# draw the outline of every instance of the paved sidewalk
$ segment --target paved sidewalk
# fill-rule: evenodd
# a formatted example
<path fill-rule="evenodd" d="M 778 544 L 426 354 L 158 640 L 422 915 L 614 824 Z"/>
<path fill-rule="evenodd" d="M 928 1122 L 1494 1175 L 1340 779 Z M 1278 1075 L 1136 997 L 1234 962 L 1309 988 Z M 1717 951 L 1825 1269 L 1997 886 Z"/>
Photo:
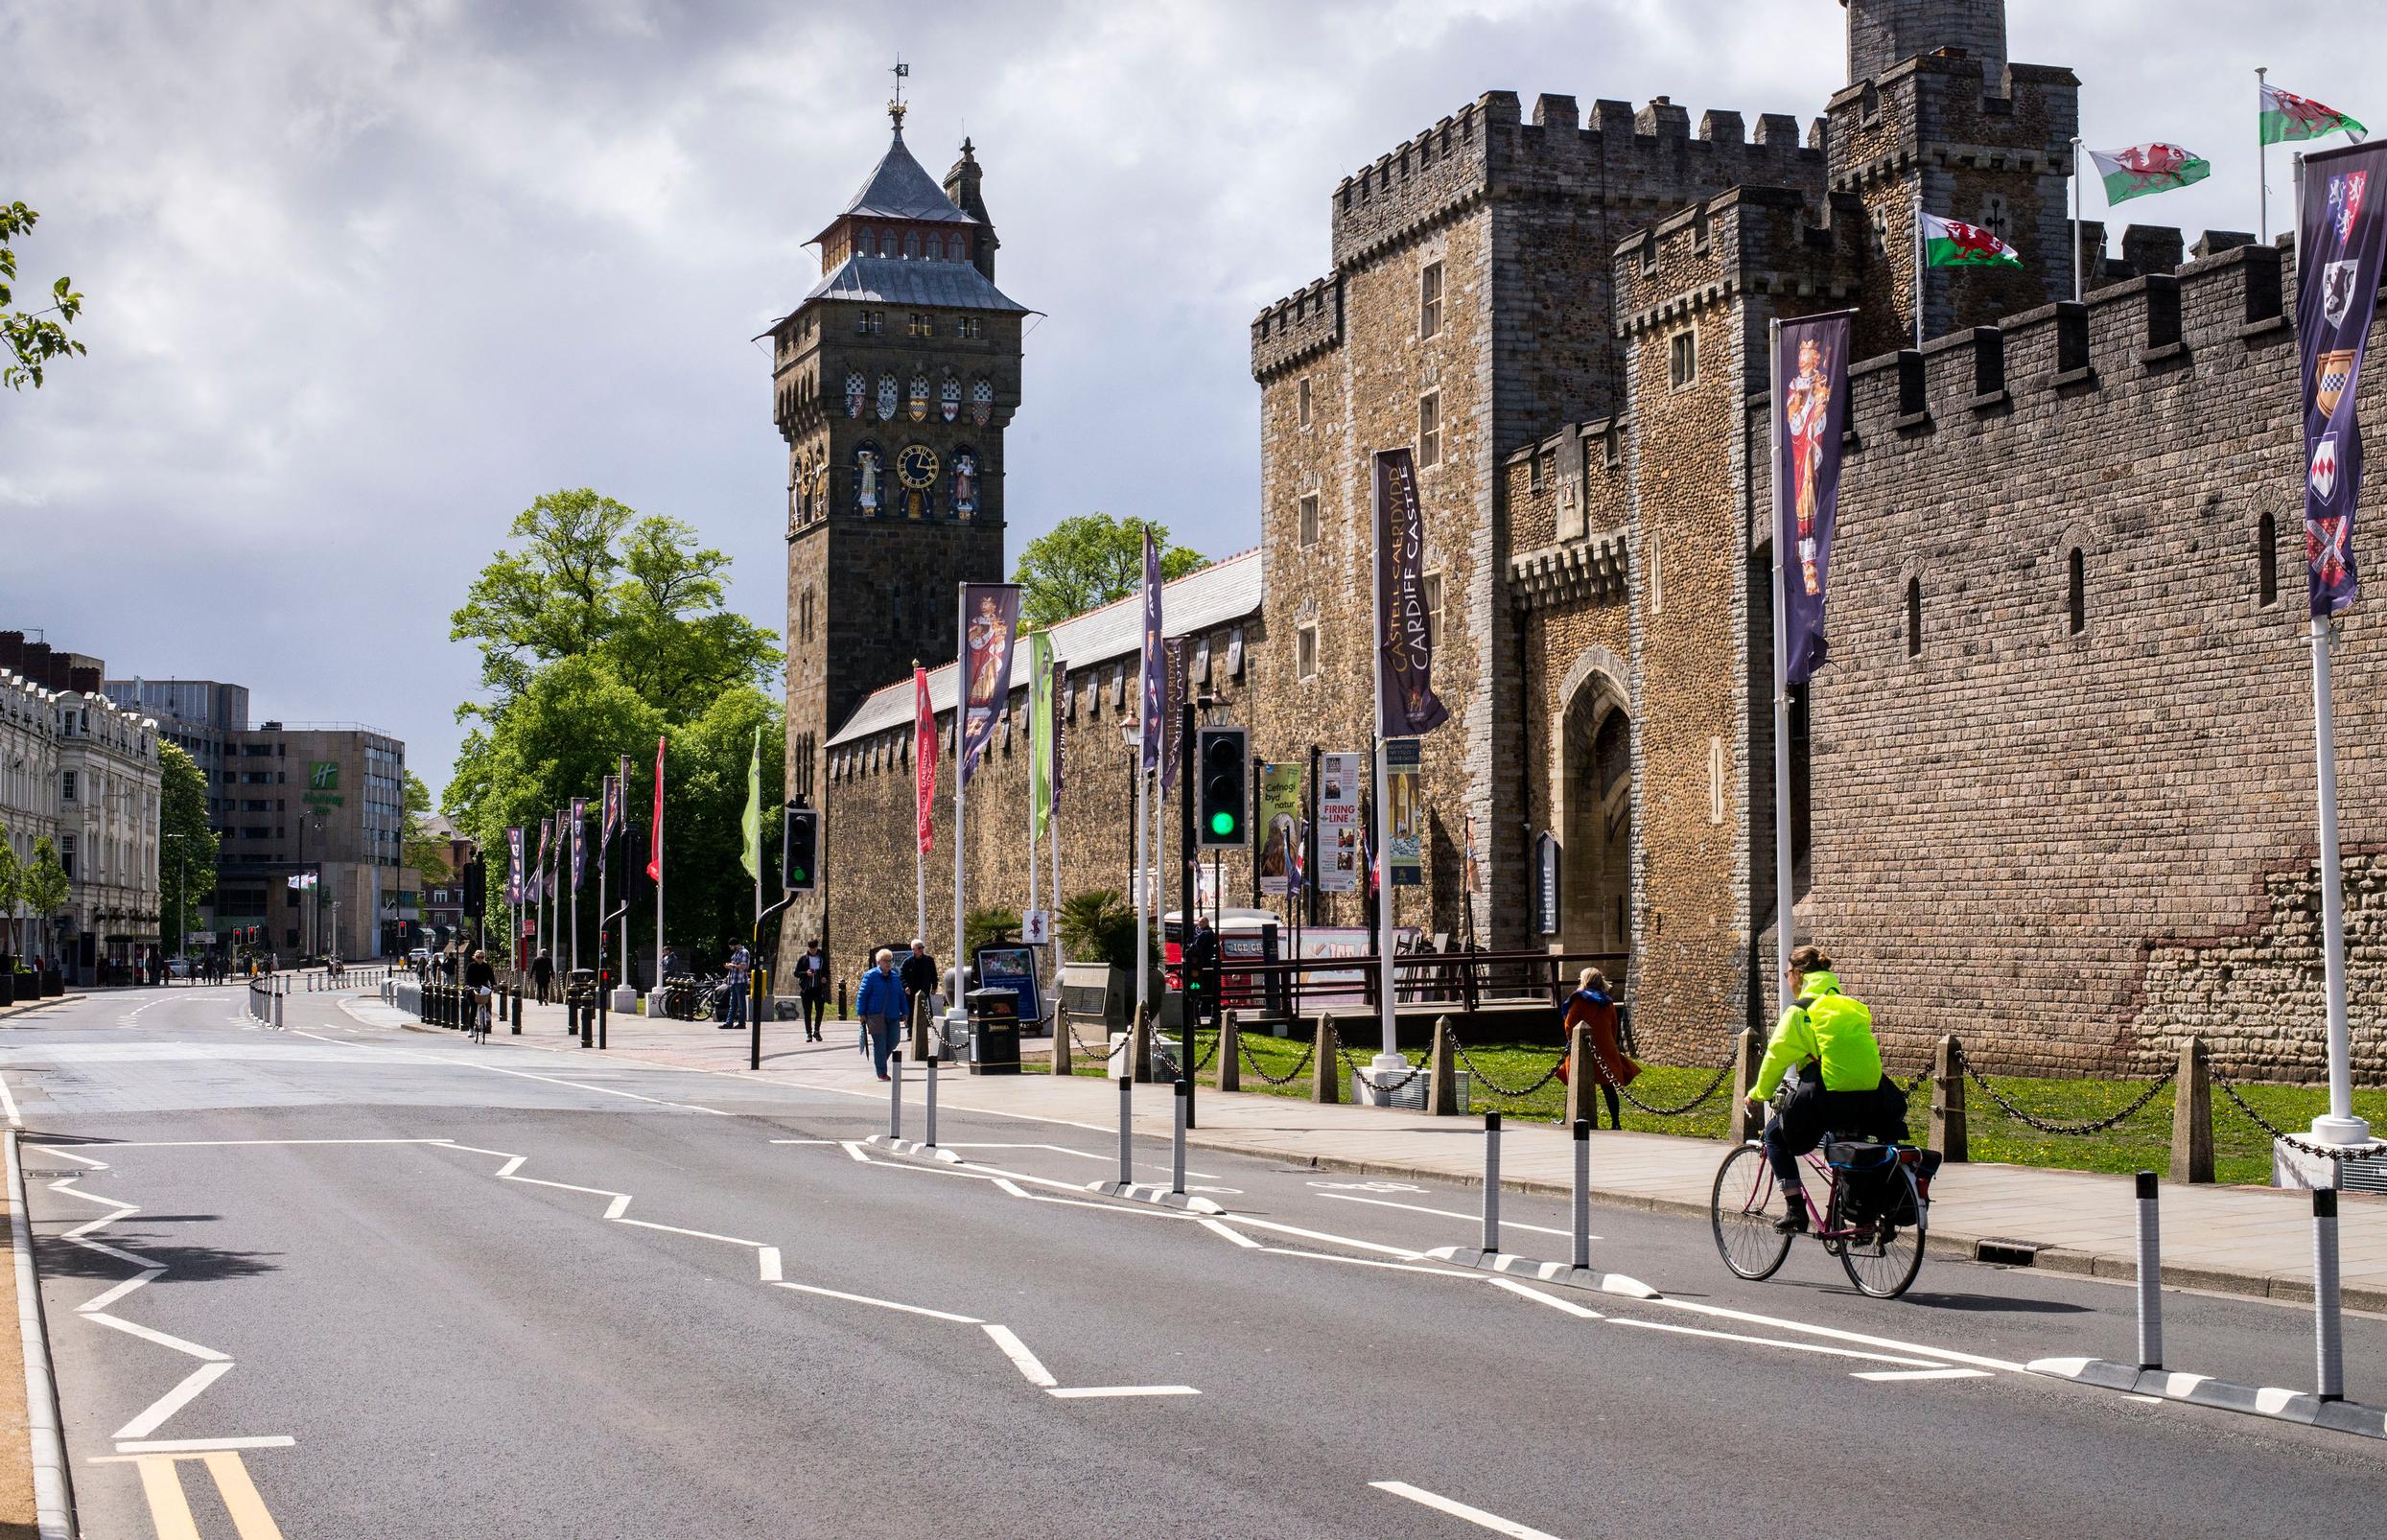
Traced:
<path fill-rule="evenodd" d="M 2035 1248 L 2034 1267 L 2123 1279 L 2135 1275 L 2135 1203 L 2129 1177 L 1984 1163 L 1946 1165 L 1933 1186 L 1932 1249 L 1972 1258 L 1983 1242 Z M 1202 1088 L 1191 1144 L 1346 1172 L 1465 1185 L 1481 1181 L 1480 1122 Z M 2298 1191 L 2164 1184 L 2165 1282 L 2175 1286 L 2289 1300 L 2310 1299 L 2312 1242 L 2309 1199 Z M 1722 1148 L 1717 1141 L 1602 1130 L 1592 1139 L 1593 1196 L 1600 1202 L 1704 1216 Z M 1117 1093 L 1110 1080 L 1026 1074 L 1015 1077 L 949 1076 L 941 1087 L 942 1106 L 1115 1129 Z M 761 1075 L 868 1095 L 883 1094 L 855 1047 L 857 1024 L 831 1018 L 821 1044 L 805 1043 L 796 1022 L 766 1022 Z M 677 1067 L 746 1074 L 748 1035 L 713 1024 L 609 1017 L 611 1053 Z M 2341 1272 L 2347 1307 L 2387 1313 L 2387 1198 L 2347 1193 L 2341 1204 Z M 1502 1186 L 1515 1190 L 1563 1195 L 1571 1183 L 1571 1139 L 1550 1124 L 1508 1122 L 1503 1130 Z M 1166 1086 L 1138 1091 L 1138 1132 L 1165 1139 L 1173 1117 Z M 524 1008 L 524 1038 L 532 1044 L 564 1045 L 563 1011 L 532 1005 Z M 910 1077 L 906 1100 L 920 1099 L 918 1077 Z"/>

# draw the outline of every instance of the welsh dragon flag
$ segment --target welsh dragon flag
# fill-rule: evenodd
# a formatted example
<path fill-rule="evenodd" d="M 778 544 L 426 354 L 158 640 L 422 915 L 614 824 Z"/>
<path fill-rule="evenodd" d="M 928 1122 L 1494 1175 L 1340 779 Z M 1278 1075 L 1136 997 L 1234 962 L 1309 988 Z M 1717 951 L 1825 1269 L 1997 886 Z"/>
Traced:
<path fill-rule="evenodd" d="M 1959 221 L 1944 220 L 1924 212 L 1922 216 L 1927 267 L 2003 267 L 2020 268 L 2023 265 L 2018 253 L 1987 229 Z"/>
<path fill-rule="evenodd" d="M 2206 178 L 2211 174 L 2211 163 L 2180 146 L 2160 142 L 2135 146 L 2109 153 L 2091 150 L 2086 152 L 2102 179 L 2109 203 L 2186 186 Z"/>
<path fill-rule="evenodd" d="M 2313 139 L 2343 128 L 2358 140 L 2368 132 L 2363 125 L 2350 116 L 2307 98 L 2265 84 L 2259 85 L 2259 137 L 2262 144 Z"/>

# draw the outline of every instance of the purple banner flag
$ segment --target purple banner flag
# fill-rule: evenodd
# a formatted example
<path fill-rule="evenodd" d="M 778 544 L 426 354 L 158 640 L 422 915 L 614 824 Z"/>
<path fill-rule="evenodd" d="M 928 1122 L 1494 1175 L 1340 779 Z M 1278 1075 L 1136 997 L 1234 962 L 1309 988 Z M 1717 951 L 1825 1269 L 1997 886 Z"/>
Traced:
<path fill-rule="evenodd" d="M 2387 146 L 2360 146 L 2304 156 L 2298 255 L 2298 328 L 2306 473 L 2305 502 L 2310 616 L 2326 617 L 2346 611 L 2357 597 L 2359 580 L 2351 538 L 2363 466 L 2362 441 L 2355 418 L 2356 387 L 2376 302 L 2387 230 L 2379 206 L 2387 197 Z"/>
<path fill-rule="evenodd" d="M 1163 802 L 1169 798 L 1178 781 L 1182 742 L 1182 708 L 1188 697 L 1190 667 L 1190 639 L 1182 637 L 1163 640 L 1163 686 L 1159 731 L 1161 744 L 1160 791 Z"/>
<path fill-rule="evenodd" d="M 525 862 L 525 829 L 520 826 L 511 826 L 506 830 L 509 853 L 508 875 L 505 889 L 505 901 L 509 904 L 519 904 L 525 900 L 524 866 Z"/>
<path fill-rule="evenodd" d="M 576 894 L 582 883 L 585 865 L 585 834 L 588 801 L 584 798 L 573 798 L 571 811 L 571 888 Z"/>
<path fill-rule="evenodd" d="M 992 737 L 995 725 L 1009 710 L 1012 665 L 1021 590 L 1013 584 L 969 584 L 964 586 L 965 625 L 958 670 L 962 685 L 963 719 L 959 775 L 965 787 Z"/>
<path fill-rule="evenodd" d="M 1376 453 L 1374 489 L 1378 604 L 1378 688 L 1386 736 L 1420 735 L 1445 721 L 1449 712 L 1432 689 L 1433 637 L 1429 628 L 1423 568 L 1424 532 L 1412 452 L 1405 447 Z"/>
<path fill-rule="evenodd" d="M 603 782 L 599 837 L 597 847 L 600 861 L 604 860 L 620 821 L 622 783 L 620 778 L 608 775 Z"/>
<path fill-rule="evenodd" d="M 554 820 L 550 817 L 542 819 L 537 863 L 532 878 L 531 895 L 533 901 L 543 899 L 550 890 L 547 887 L 547 875 L 552 840 Z"/>
<path fill-rule="evenodd" d="M 1050 694 L 1051 723 L 1050 798 L 1055 810 L 1059 807 L 1065 781 L 1065 727 L 1071 688 L 1066 663 L 1057 658 L 1052 663 L 1053 686 Z"/>
<path fill-rule="evenodd" d="M 1140 729 L 1140 767 L 1147 774 L 1158 767 L 1163 727 L 1164 666 L 1162 592 L 1158 553 L 1148 526 L 1143 532 L 1143 608 L 1139 692 Z"/>
<path fill-rule="evenodd" d="M 1829 657 L 1825 626 L 1826 590 L 1835 526 L 1847 405 L 1847 372 L 1853 313 L 1842 312 L 1781 323 L 1772 385 L 1776 453 L 1773 474 L 1777 549 L 1782 570 L 1785 647 L 1784 677 L 1790 684 L 1804 684 Z"/>

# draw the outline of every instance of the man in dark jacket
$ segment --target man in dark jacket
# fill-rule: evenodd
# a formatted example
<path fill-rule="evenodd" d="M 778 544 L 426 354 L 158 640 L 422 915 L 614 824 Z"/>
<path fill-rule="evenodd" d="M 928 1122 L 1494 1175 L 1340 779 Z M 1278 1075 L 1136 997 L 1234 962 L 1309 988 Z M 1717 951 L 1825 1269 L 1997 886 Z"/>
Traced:
<path fill-rule="evenodd" d="M 811 1041 L 822 1041 L 822 1026 L 831 987 L 829 962 L 819 943 L 816 939 L 808 944 L 807 954 L 797 962 L 797 976 L 806 1030 L 806 1039 Z"/>
<path fill-rule="evenodd" d="M 923 938 L 914 938 L 911 944 L 910 955 L 902 965 L 900 977 L 904 991 L 907 1016 L 917 1000 L 933 996 L 938 987 L 937 966 Z"/>

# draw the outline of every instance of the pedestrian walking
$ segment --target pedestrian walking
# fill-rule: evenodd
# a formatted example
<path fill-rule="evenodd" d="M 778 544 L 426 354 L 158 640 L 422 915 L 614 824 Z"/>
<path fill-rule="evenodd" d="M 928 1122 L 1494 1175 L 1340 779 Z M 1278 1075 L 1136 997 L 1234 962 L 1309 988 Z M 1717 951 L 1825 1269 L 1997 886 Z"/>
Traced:
<path fill-rule="evenodd" d="M 815 940 L 808 944 L 807 952 L 797 965 L 800 1000 L 807 1041 L 820 1041 L 831 987 L 829 964 L 819 942 Z"/>
<path fill-rule="evenodd" d="M 533 982 L 538 1003 L 544 1005 L 550 1003 L 550 994 L 554 973 L 553 962 L 549 951 L 542 947 L 534 959 L 531 969 Z"/>
<path fill-rule="evenodd" d="M 901 973 L 906 1016 L 923 997 L 933 1001 L 939 983 L 936 960 L 928 950 L 924 938 L 914 938 L 911 943 L 911 953 L 902 966 Z"/>
<path fill-rule="evenodd" d="M 751 959 L 743 943 L 734 946 L 726 966 L 726 1012 L 722 1026 L 726 1029 L 746 1026 Z"/>
<path fill-rule="evenodd" d="M 1593 1073 L 1607 1108 L 1610 1127 L 1622 1130 L 1619 1089 L 1635 1080 L 1643 1067 L 1624 1051 L 1620 1041 L 1618 1010 L 1608 979 L 1598 968 L 1586 967 L 1579 973 L 1579 990 L 1568 999 L 1564 1020 L 1567 1041 L 1571 1047 L 1577 1026 L 1589 1026 Z M 1591 1113 L 1591 1126 L 1598 1128 L 1598 1100 L 1586 1098 Z M 1562 1062 L 1559 1073 L 1563 1080 L 1568 1067 Z"/>
<path fill-rule="evenodd" d="M 882 947 L 876 954 L 873 967 L 864 976 L 856 1002 L 856 1011 L 863 1023 L 878 1078 L 881 1081 L 889 1080 L 888 1067 L 907 1003 L 902 981 L 894 967 L 892 949 Z"/>

